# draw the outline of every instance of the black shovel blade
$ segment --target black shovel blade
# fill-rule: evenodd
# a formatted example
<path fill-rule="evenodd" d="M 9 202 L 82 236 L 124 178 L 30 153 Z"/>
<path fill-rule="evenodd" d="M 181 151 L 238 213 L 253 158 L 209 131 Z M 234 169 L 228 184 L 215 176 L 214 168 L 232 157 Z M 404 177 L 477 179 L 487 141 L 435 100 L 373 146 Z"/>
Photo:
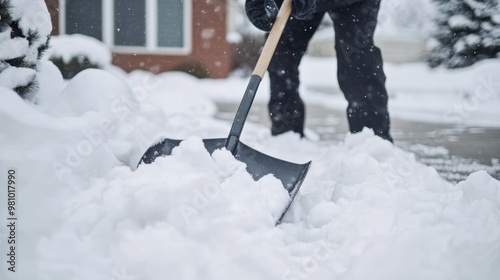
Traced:
<path fill-rule="evenodd" d="M 280 223 L 286 212 L 289 208 L 306 176 L 310 166 L 311 161 L 304 164 L 298 164 L 282 160 L 262 153 L 246 145 L 239 140 L 233 153 L 237 160 L 245 163 L 247 170 L 254 180 L 258 180 L 264 176 L 271 174 L 281 181 L 284 187 L 290 195 L 290 199 L 280 218 L 277 220 L 276 225 Z M 144 154 L 139 164 L 149 164 L 159 157 L 171 155 L 173 149 L 179 145 L 183 140 L 165 138 L 156 144 L 151 146 Z M 203 139 L 204 145 L 207 151 L 211 154 L 218 149 L 224 148 L 228 139 L 222 138 L 215 138 L 213 139 Z"/>
<path fill-rule="evenodd" d="M 294 195 L 304 180 L 310 166 L 310 162 L 303 164 L 298 164 L 279 159 L 260 152 L 248 146 L 241 142 L 237 144 L 235 155 L 234 153 L 235 158 L 247 164 L 247 170 L 256 181 L 266 175 L 271 174 L 281 181 L 284 187 L 289 193 L 290 195 Z"/>
<path fill-rule="evenodd" d="M 290 207 L 302 184 L 306 176 L 312 162 L 310 161 L 304 164 L 298 164 L 278 159 L 262 153 L 250 147 L 239 141 L 237 147 L 235 154 L 235 158 L 247 164 L 247 170 L 255 180 L 257 180 L 266 175 L 271 174 L 281 181 L 285 189 L 288 191 L 290 198 L 285 208 L 276 222 L 275 225 L 280 224 L 283 218 Z"/>
<path fill-rule="evenodd" d="M 183 140 L 165 138 L 149 147 L 140 160 L 139 164 L 149 164 L 155 161 L 156 158 L 171 155 L 174 148 L 180 145 Z M 207 151 L 211 154 L 216 150 L 225 147 L 226 139 L 224 138 L 216 138 L 214 139 L 203 139 L 204 144 Z"/>
<path fill-rule="evenodd" d="M 267 174 L 272 174 L 283 183 L 283 185 L 290 194 L 302 183 L 309 168 L 311 162 L 303 164 L 298 164 L 282 160 L 262 153 L 246 145 L 239 140 L 235 150 L 233 154 L 237 160 L 244 162 L 247 166 L 247 170 L 252 176 L 254 180 L 258 180 Z M 149 164 L 159 157 L 171 155 L 173 149 L 179 145 L 183 140 L 165 138 L 153 145 L 145 152 L 139 164 Z M 217 149 L 225 148 L 227 139 L 223 138 L 215 138 L 213 139 L 203 139 L 204 146 L 211 155 Z"/>

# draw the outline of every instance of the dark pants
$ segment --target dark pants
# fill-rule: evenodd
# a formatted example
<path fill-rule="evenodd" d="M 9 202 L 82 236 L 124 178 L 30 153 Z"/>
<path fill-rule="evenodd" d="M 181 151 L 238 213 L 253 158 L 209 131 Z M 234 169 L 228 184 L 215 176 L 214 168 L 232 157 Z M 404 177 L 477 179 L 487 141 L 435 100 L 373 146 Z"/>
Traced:
<path fill-rule="evenodd" d="M 308 43 L 322 20 L 326 12 L 333 20 L 335 32 L 335 44 L 338 66 L 337 77 L 340 87 L 348 103 L 347 114 L 350 131 L 354 133 L 361 131 L 365 127 L 372 128 L 377 136 L 392 141 L 389 131 L 390 123 L 387 107 L 388 98 L 385 86 L 385 77 L 382 58 L 380 50 L 374 46 L 373 36 L 376 25 L 380 1 L 376 0 L 366 0 L 344 7 L 338 7 L 328 11 L 314 14 L 313 18 L 309 20 L 302 20 L 290 19 L 287 24 L 268 69 L 271 85 L 271 96 L 269 104 L 269 111 L 272 124 L 271 133 L 275 135 L 290 131 L 296 132 L 303 136 L 305 115 L 305 107 L 299 95 L 299 65 L 303 56 L 306 52 Z"/>

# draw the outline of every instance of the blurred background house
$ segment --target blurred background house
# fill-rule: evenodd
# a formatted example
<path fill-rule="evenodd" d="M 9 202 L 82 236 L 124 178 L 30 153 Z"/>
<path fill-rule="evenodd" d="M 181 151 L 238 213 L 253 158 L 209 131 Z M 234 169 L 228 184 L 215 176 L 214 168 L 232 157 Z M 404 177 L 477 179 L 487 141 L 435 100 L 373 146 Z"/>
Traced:
<path fill-rule="evenodd" d="M 180 70 L 188 72 L 200 77 L 221 78 L 227 77 L 233 67 L 233 59 L 234 45 L 228 41 L 228 36 L 232 31 L 231 19 L 226 0 L 210 0 L 206 1 L 184 0 L 166 1 L 152 0 L 45 0 L 51 15 L 53 26 L 52 36 L 63 34 L 81 34 L 93 37 L 103 42 L 111 49 L 113 56 L 112 63 L 127 71 L 141 69 L 157 73 L 172 70 Z"/>
<path fill-rule="evenodd" d="M 174 70 L 183 71 L 202 78 L 225 78 L 236 69 L 242 69 L 247 74 L 252 70 L 264 40 L 264 34 L 250 25 L 244 13 L 244 0 L 169 0 L 45 0 L 51 15 L 53 26 L 52 35 L 81 34 L 95 38 L 103 42 L 112 51 L 112 63 L 127 71 L 141 69 L 157 73 Z M 420 61 L 426 58 L 426 45 L 431 14 L 430 0 L 407 1 L 384 0 L 380 12 L 376 40 L 386 61 L 398 63 Z M 330 18 L 326 16 L 324 22 L 309 45 L 309 54 L 317 56 L 334 56 L 334 36 Z"/>

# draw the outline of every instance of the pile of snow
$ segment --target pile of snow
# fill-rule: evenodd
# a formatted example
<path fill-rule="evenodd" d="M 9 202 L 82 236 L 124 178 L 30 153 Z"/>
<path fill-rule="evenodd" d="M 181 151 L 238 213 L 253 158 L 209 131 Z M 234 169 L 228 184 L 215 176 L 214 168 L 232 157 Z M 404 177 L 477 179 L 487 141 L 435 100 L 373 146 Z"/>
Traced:
<path fill-rule="evenodd" d="M 43 106 L 27 103 L 11 90 L 0 87 L 0 121 L 3 133 L 0 137 L 1 170 L 15 169 L 18 175 L 17 248 L 18 261 L 15 275 L 23 279 L 286 279 L 496 279 L 500 272 L 500 184 L 485 172 L 472 173 L 466 180 L 454 185 L 443 180 L 434 169 L 417 162 L 414 156 L 377 137 L 369 129 L 354 135 L 347 134 L 342 143 L 328 144 L 302 139 L 293 133 L 271 138 L 268 128 L 248 122 L 241 141 L 262 152 L 283 159 L 300 163 L 312 160 L 313 164 L 291 209 L 280 226 L 273 226 L 288 197 L 279 180 L 270 175 L 255 182 L 245 170 L 245 166 L 224 149 L 208 155 L 200 138 L 226 137 L 231 124 L 214 119 L 216 108 L 213 99 L 240 99 L 247 81 L 236 77 L 225 80 L 199 80 L 181 72 L 156 75 L 140 70 L 120 77 L 95 69 L 82 71 L 65 86 L 60 76 L 53 79 L 62 90 L 46 99 L 40 97 Z M 170 157 L 161 158 L 150 165 L 136 166 L 143 151 L 161 135 L 185 140 Z M 311 100 L 325 96 L 309 91 L 304 95 Z M 266 78 L 261 87 L 265 97 L 268 82 Z M 6 252 L 6 242 L 0 244 L 0 252 Z M 6 210 L 6 199 L 1 199 L 0 207 Z M 1 219 L 6 222 L 6 212 L 2 210 Z"/>

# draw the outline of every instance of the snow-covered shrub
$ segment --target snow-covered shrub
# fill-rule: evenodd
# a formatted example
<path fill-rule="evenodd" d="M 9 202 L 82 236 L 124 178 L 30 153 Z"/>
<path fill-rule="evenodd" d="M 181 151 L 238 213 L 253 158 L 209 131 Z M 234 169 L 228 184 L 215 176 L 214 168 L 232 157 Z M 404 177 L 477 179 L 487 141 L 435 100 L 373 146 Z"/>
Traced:
<path fill-rule="evenodd" d="M 38 90 L 37 71 L 44 53 L 48 49 L 49 45 L 50 34 L 52 27 L 51 20 L 44 0 L 18 0 L 14 1 L 4 0 L 0 0 L 0 85 L 16 91 L 21 97 L 31 99 Z"/>
<path fill-rule="evenodd" d="M 59 69 L 65 79 L 70 79 L 83 70 L 90 68 L 104 69 L 111 64 L 112 58 L 111 50 L 102 42 L 92 37 L 80 34 L 73 34 L 71 35 L 64 35 L 54 36 L 51 41 L 52 48 L 49 60 L 50 59 Z"/>
<path fill-rule="evenodd" d="M 479 60 L 498 57 L 500 50 L 500 2 L 497 0 L 433 0 L 437 5 L 438 11 L 436 21 L 436 30 L 433 35 L 432 48 L 432 52 L 429 61 L 432 67 L 443 65 L 449 68 L 465 67 L 471 65 Z"/>

